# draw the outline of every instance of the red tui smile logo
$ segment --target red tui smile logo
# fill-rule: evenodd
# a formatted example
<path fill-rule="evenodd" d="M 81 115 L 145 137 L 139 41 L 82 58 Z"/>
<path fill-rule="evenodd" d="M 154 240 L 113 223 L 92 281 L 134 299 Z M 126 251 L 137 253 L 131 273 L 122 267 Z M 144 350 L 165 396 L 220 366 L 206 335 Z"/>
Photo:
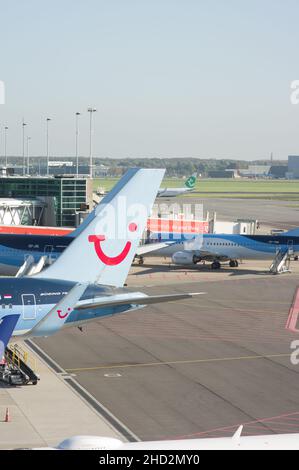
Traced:
<path fill-rule="evenodd" d="M 91 235 L 87 238 L 90 243 L 94 243 L 94 247 L 97 255 L 100 260 L 105 264 L 109 266 L 115 266 L 119 264 L 124 261 L 128 254 L 132 245 L 130 241 L 127 241 L 124 248 L 121 253 L 116 256 L 112 257 L 106 255 L 103 251 L 101 245 L 106 239 L 105 235 Z M 137 230 L 137 226 L 134 222 L 129 225 L 129 231 L 134 232 Z"/>
<path fill-rule="evenodd" d="M 69 313 L 70 313 L 71 309 L 72 308 L 68 308 L 66 313 L 63 313 L 62 310 L 57 310 L 58 317 L 61 319 L 62 319 L 66 318 Z"/>

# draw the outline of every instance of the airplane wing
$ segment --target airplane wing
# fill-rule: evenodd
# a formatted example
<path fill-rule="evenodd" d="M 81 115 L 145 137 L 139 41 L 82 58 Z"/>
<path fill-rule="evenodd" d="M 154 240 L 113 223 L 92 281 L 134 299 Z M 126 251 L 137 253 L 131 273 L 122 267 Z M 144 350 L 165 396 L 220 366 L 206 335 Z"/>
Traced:
<path fill-rule="evenodd" d="M 137 248 L 136 253 L 137 256 L 139 256 L 164 248 L 168 246 L 176 243 L 176 241 L 172 241 L 174 242 L 153 243 L 150 243 L 145 245 L 141 245 Z"/>
<path fill-rule="evenodd" d="M 88 286 L 88 284 L 76 284 L 50 311 L 46 316 L 41 319 L 39 323 L 33 327 L 30 331 L 30 336 L 47 336 L 51 335 L 60 329 L 64 324 L 72 311 L 74 310 L 75 306 Z"/>
<path fill-rule="evenodd" d="M 182 300 L 191 298 L 198 295 L 202 295 L 205 293 L 188 293 L 184 294 L 172 294 L 168 295 L 146 296 L 133 296 L 135 295 L 130 296 L 126 295 L 126 297 L 116 296 L 111 296 L 111 300 L 107 297 L 103 298 L 103 300 L 96 300 L 93 302 L 82 303 L 75 306 L 75 310 L 87 310 L 99 308 L 104 307 L 112 307 L 120 305 L 126 305 L 130 304 L 137 305 L 148 305 L 158 303 L 168 302 Z"/>

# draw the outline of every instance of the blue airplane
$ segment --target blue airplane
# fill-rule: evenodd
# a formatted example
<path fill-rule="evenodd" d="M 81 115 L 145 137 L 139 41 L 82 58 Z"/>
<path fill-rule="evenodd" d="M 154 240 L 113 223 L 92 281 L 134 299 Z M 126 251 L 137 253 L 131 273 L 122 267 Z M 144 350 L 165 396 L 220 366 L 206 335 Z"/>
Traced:
<path fill-rule="evenodd" d="M 189 298 L 197 294 L 180 294 L 148 296 L 141 292 L 130 292 L 123 287 L 143 232 L 160 184 L 163 178 L 164 170 L 152 169 L 133 169 L 128 171 L 79 229 L 76 237 L 55 262 L 43 271 L 34 276 L 15 278 L 0 278 L 0 340 L 5 347 L 7 338 L 13 336 L 25 338 L 51 335 L 63 328 L 82 325 L 103 317 L 135 310 L 150 304 Z"/>
<path fill-rule="evenodd" d="M 238 267 L 238 260 L 252 260 L 256 259 L 265 260 L 273 260 L 277 257 L 282 260 L 289 252 L 295 257 L 299 255 L 299 228 L 277 235 L 256 235 L 222 234 L 204 234 L 197 236 L 186 234 L 152 233 L 149 242 L 143 246 L 137 248 L 137 256 L 142 259 L 146 256 L 155 257 L 170 257 L 175 265 L 194 265 L 202 261 L 212 261 L 211 265 L 212 269 L 220 269 L 222 261 L 229 261 L 230 267 Z M 154 248 L 157 242 L 157 249 Z M 164 244 L 162 248 L 160 246 Z"/>
<path fill-rule="evenodd" d="M 72 242 L 74 237 L 71 235 L 58 236 L 42 235 L 20 234 L 0 234 L 0 275 L 9 276 L 15 276 L 19 270 L 27 260 L 32 258 L 32 263 L 38 263 L 42 257 L 46 257 L 47 261 L 54 262 L 67 246 Z"/>
<path fill-rule="evenodd" d="M 96 207 L 83 222 L 81 225 L 69 234 L 61 236 L 62 235 L 43 235 L 21 234 L 0 234 L 0 275 L 9 276 L 15 276 L 28 258 L 32 258 L 32 263 L 38 263 L 43 256 L 52 264 L 61 254 L 94 217 L 97 207 Z"/>

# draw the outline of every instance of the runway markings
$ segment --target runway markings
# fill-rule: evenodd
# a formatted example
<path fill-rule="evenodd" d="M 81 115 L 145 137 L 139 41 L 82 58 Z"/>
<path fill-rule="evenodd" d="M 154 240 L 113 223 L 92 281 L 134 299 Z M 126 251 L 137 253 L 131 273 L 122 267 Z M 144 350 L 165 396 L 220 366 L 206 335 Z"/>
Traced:
<path fill-rule="evenodd" d="M 272 431 L 275 431 L 274 426 L 277 430 L 276 432 L 284 433 L 289 432 L 298 432 L 299 426 L 299 412 L 293 412 L 272 417 L 268 418 L 263 418 L 252 421 L 247 422 L 243 422 L 239 424 L 231 425 L 212 429 L 205 431 L 190 434 L 186 435 L 174 436 L 170 437 L 173 439 L 185 439 L 205 437 L 221 437 L 220 433 L 232 435 L 235 431 L 241 424 L 244 425 L 244 431 L 247 429 L 247 432 L 242 432 L 242 435 L 250 435 L 265 434 L 265 428 L 271 428 Z M 164 438 L 169 440 L 169 435 Z M 258 429 L 260 431 L 259 433 L 254 429 Z M 287 427 L 282 429 L 282 425 Z M 290 425 L 292 429 L 288 429 Z M 251 428 L 253 430 L 250 432 Z"/>
<path fill-rule="evenodd" d="M 277 358 L 290 357 L 290 353 L 283 353 L 285 354 L 262 355 L 243 356 L 233 357 L 218 358 L 200 359 L 192 360 L 170 361 L 164 362 L 142 363 L 130 364 L 108 365 L 104 365 L 91 367 L 81 368 L 76 368 L 66 369 L 67 372 L 79 372 L 100 370 L 107 369 L 124 369 L 128 368 L 149 367 L 175 365 L 187 365 L 218 362 L 231 361 L 245 360 L 264 359 L 270 359 Z"/>
<path fill-rule="evenodd" d="M 264 303 L 262 304 L 285 305 L 289 305 L 289 302 L 285 301 L 286 302 L 271 300 L 258 300 L 258 302 L 259 304 Z M 256 304 L 257 302 L 257 300 L 248 300 L 234 299 L 234 303 L 243 303 Z M 218 298 L 213 298 L 213 301 L 218 302 L 223 302 L 224 300 L 224 298 L 216 299 Z"/>
<path fill-rule="evenodd" d="M 280 311 L 276 311 L 270 310 L 272 311 L 264 310 L 248 309 L 233 307 L 228 307 L 216 304 L 215 306 L 203 305 L 199 306 L 203 309 L 215 310 L 215 308 L 219 308 L 222 310 L 226 310 L 240 312 L 248 313 L 269 314 L 276 314 L 283 315 L 284 313 Z M 179 303 L 183 306 L 190 307 L 187 303 L 183 301 Z"/>
<path fill-rule="evenodd" d="M 118 378 L 122 377 L 122 375 L 118 373 L 107 373 L 109 374 L 104 374 L 104 377 L 109 378 Z"/>

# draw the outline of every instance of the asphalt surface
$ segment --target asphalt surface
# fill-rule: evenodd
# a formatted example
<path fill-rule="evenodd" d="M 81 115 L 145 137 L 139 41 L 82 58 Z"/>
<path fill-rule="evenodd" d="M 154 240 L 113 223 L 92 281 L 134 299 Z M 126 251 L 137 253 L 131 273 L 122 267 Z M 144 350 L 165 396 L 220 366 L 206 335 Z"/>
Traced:
<path fill-rule="evenodd" d="M 229 269 L 226 274 L 206 272 L 202 283 L 203 273 L 199 271 L 179 280 L 173 277 L 169 286 L 166 272 L 149 288 L 141 289 L 148 293 L 164 293 L 204 291 L 206 295 L 176 303 L 152 306 L 140 311 L 104 319 L 88 325 L 82 333 L 77 329 L 71 329 L 52 337 L 34 341 L 80 384 L 142 440 L 188 437 L 205 437 L 231 435 L 239 424 L 246 424 L 244 435 L 276 432 L 299 432 L 299 365 L 292 365 L 290 359 L 291 350 L 290 343 L 299 336 L 285 329 L 289 312 L 299 280 L 299 266 L 295 266 L 294 273 L 271 277 L 260 270 L 249 274 L 248 262 L 246 268 L 240 267 L 238 273 Z M 146 267 L 132 269 L 141 271 L 138 281 L 141 286 Z M 132 290 L 137 280 L 133 274 L 129 277 L 128 284 Z"/>
<path fill-rule="evenodd" d="M 245 199 L 205 198 L 199 195 L 194 197 L 180 197 L 169 199 L 159 199 L 158 204 L 180 204 L 183 210 L 183 205 L 190 204 L 193 206 L 191 209 L 194 213 L 194 205 L 197 204 L 203 204 L 203 209 L 204 215 L 208 211 L 211 217 L 215 211 L 219 220 L 233 221 L 240 218 L 245 218 L 259 220 L 262 225 L 272 226 L 278 228 L 293 228 L 299 225 L 299 203 L 288 201 L 265 200 L 259 199 Z"/>
<path fill-rule="evenodd" d="M 146 261 L 146 265 L 133 267 L 128 278 L 128 288 L 154 294 L 180 292 L 206 292 L 206 295 L 182 302 L 152 306 L 142 310 L 97 321 L 86 326 L 82 333 L 77 329 L 70 329 L 50 338 L 35 340 L 38 345 L 100 403 L 142 440 L 189 437 L 208 437 L 232 435 L 238 425 L 245 424 L 244 434 L 299 432 L 299 365 L 292 365 L 290 358 L 292 341 L 298 338 L 298 333 L 293 333 L 286 329 L 290 309 L 299 281 L 299 263 L 292 263 L 293 273 L 277 276 L 267 274 L 268 262 L 246 262 L 237 269 L 225 268 L 217 272 L 211 272 L 208 266 L 185 269 L 181 267 L 169 267 L 167 261 L 154 259 Z M 204 203 L 204 211 L 216 211 L 218 220 L 233 220 L 246 217 L 259 220 L 262 225 L 279 228 L 292 228 L 297 225 L 299 205 L 293 202 L 262 200 L 192 198 L 188 197 L 159 201 L 168 204 Z"/>

